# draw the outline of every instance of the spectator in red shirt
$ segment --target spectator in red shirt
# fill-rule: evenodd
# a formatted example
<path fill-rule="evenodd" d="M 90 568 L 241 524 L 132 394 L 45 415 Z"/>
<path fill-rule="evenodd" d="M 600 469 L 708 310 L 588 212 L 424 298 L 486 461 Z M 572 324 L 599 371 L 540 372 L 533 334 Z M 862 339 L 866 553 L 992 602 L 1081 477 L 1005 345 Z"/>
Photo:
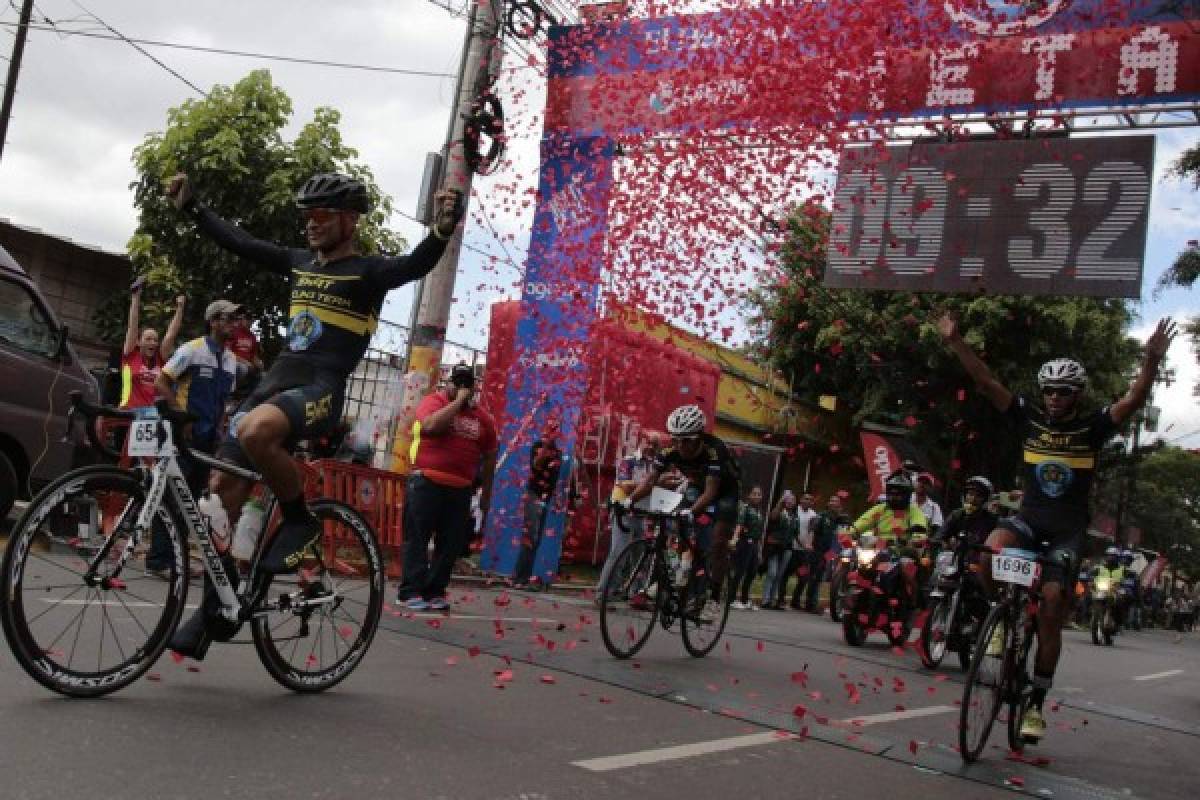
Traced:
<path fill-rule="evenodd" d="M 174 352 L 177 338 L 181 328 L 186 299 L 184 295 L 177 296 L 175 312 L 160 346 L 158 333 L 150 327 L 139 332 L 141 292 L 145 279 L 138 279 L 132 286 L 129 314 L 121 361 L 121 391 L 120 408 L 131 409 L 153 405 L 157 397 L 155 382 L 164 363 Z"/>
<path fill-rule="evenodd" d="M 448 386 L 425 397 L 416 409 L 410 453 L 411 471 L 407 482 L 403 522 L 404 538 L 403 575 L 397 598 L 408 610 L 449 610 L 445 594 L 454 563 L 463 549 L 469 529 L 472 493 L 479 480 L 483 463 L 497 448 L 497 436 L 494 422 L 489 414 L 473 404 L 475 377 L 472 367 L 460 363 L 452 371 Z M 433 560 L 429 559 L 428 548 L 431 537 L 434 542 Z"/>
<path fill-rule="evenodd" d="M 260 354 L 260 346 L 257 338 L 250 327 L 248 312 L 240 307 L 233 317 L 234 326 L 229 341 L 228 347 L 247 370 L 262 370 L 263 366 Z"/>

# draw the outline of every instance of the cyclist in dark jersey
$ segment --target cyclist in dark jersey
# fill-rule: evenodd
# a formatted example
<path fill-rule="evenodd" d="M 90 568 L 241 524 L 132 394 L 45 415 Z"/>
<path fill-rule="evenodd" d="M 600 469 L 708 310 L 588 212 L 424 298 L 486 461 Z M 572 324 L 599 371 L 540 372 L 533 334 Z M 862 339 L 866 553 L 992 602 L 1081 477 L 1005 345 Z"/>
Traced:
<path fill-rule="evenodd" d="M 725 443 L 717 437 L 705 432 L 706 418 L 702 409 L 693 404 L 676 408 L 668 417 L 667 430 L 673 445 L 658 454 L 644 480 L 625 501 L 627 507 L 650 494 L 660 477 L 673 468 L 677 468 L 687 480 L 685 503 L 691 503 L 681 514 L 694 521 L 697 566 L 705 564 L 706 556 L 712 555 L 706 565 L 713 602 L 719 601 L 722 583 L 728 570 L 729 558 L 729 544 L 737 517 L 739 501 L 740 469 Z"/>
<path fill-rule="evenodd" d="M 321 527 L 304 504 L 301 479 L 289 453 L 297 440 L 324 433 L 339 421 L 347 378 L 367 349 L 388 291 L 426 275 L 436 266 L 464 213 L 460 192 L 442 191 L 437 196 L 435 225 L 409 256 L 363 256 L 355 252 L 354 236 L 359 216 L 371 210 L 366 187 L 359 181 L 337 173 L 313 176 L 297 194 L 296 203 L 304 219 L 308 249 L 285 247 L 257 239 L 207 208 L 194 197 L 186 175 L 178 174 L 170 182 L 166 193 L 174 205 L 190 215 L 200 229 L 222 247 L 261 267 L 289 278 L 291 291 L 286 347 L 229 423 L 230 434 L 217 453 L 220 457 L 259 470 L 279 501 L 283 521 L 260 566 L 272 574 L 296 570 L 306 549 L 318 539 Z M 216 471 L 211 486 L 219 495 L 233 525 L 251 489 L 250 482 Z M 170 646 L 178 652 L 201 657 L 207 648 L 204 627 L 205 604 L 180 630 Z"/>
<path fill-rule="evenodd" d="M 946 314 L 938 322 L 939 333 L 981 391 L 1022 433 L 1025 490 L 1018 513 L 1002 520 L 986 541 L 991 548 L 1018 547 L 1039 552 L 1044 541 L 1060 565 L 1043 567 L 1038 625 L 1038 651 L 1035 659 L 1032 702 L 1021 723 L 1021 737 L 1040 740 L 1046 730 L 1041 706 L 1052 683 L 1061 650 L 1061 631 L 1071 606 L 1069 589 L 1075 585 L 1082 543 L 1089 517 L 1088 498 L 1095 471 L 1097 453 L 1106 441 L 1145 403 L 1159 367 L 1176 332 L 1171 319 L 1163 319 L 1146 342 L 1143 366 L 1124 398 L 1092 414 L 1082 414 L 1078 405 L 1087 380 L 1083 367 L 1071 359 L 1055 359 L 1043 365 L 1037 377 L 1045 408 L 1035 407 L 1028 399 L 1013 394 L 995 378 L 989 369 L 960 336 L 956 319 Z M 981 577 L 987 590 L 991 591 L 990 559 L 982 559 Z"/>

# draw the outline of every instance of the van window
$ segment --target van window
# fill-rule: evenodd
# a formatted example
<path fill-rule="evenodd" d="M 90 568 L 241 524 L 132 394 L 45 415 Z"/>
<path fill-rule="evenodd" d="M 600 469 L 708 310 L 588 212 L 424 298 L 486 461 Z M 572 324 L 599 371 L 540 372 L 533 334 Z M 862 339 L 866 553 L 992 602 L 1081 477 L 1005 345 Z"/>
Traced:
<path fill-rule="evenodd" d="M 50 357 L 55 356 L 57 337 L 42 308 L 28 289 L 20 284 L 0 278 L 0 342 L 40 356 Z"/>

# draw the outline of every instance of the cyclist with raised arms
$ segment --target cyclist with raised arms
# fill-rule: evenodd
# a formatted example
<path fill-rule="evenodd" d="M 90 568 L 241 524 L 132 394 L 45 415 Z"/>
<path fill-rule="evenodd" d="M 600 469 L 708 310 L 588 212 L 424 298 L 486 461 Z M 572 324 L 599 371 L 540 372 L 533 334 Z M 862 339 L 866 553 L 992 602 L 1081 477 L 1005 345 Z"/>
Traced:
<path fill-rule="evenodd" d="M 706 431 L 706 415 L 698 405 L 687 405 L 676 408 L 668 417 L 666 426 L 672 445 L 659 452 L 642 482 L 623 503 L 627 508 L 650 494 L 660 477 L 676 467 L 687 480 L 684 503 L 690 504 L 680 515 L 694 524 L 697 572 L 703 567 L 707 571 L 711 596 L 704 615 L 716 617 L 720 614 L 721 587 L 729 566 L 729 544 L 738 513 L 740 469 L 724 441 Z"/>
<path fill-rule="evenodd" d="M 366 185 L 350 176 L 329 173 L 312 176 L 296 194 L 296 205 L 303 219 L 308 248 L 290 248 L 260 240 L 211 211 L 194 196 L 186 174 L 173 176 L 165 192 L 176 208 L 188 213 L 199 229 L 222 247 L 265 270 L 289 278 L 291 292 L 286 348 L 230 421 L 230 434 L 218 449 L 218 457 L 259 471 L 279 501 L 283 522 L 261 561 L 262 570 L 277 574 L 296 570 L 306 550 L 319 539 L 321 526 L 305 505 L 301 480 L 290 451 L 298 440 L 321 434 L 340 420 L 347 378 L 365 352 L 388 291 L 423 277 L 435 268 L 464 213 L 461 192 L 443 191 L 436 196 L 436 216 L 432 230 L 408 256 L 368 256 L 357 253 L 354 238 L 360 216 L 371 211 Z M 205 602 L 178 631 L 169 646 L 178 653 L 202 658 L 209 644 L 205 622 L 220 601 L 206 581 Z M 250 482 L 216 471 L 210 488 L 218 493 L 233 525 L 252 487 Z"/>
<path fill-rule="evenodd" d="M 1083 366 L 1072 359 L 1058 358 L 1043 364 L 1037 377 L 1044 405 L 1040 408 L 1004 387 L 961 337 L 956 318 L 946 314 L 937 323 L 939 334 L 981 391 L 1021 432 L 1025 489 L 1018 512 L 1001 520 L 986 542 L 995 551 L 1009 546 L 1040 552 L 1042 543 L 1048 541 L 1050 556 L 1060 563 L 1043 567 L 1038 622 L 1038 648 L 1034 666 L 1033 693 L 1029 709 L 1021 720 L 1020 735 L 1029 740 L 1041 739 L 1047 728 L 1041 709 L 1053 679 L 1061 651 L 1061 631 L 1071 604 L 1066 587 L 1073 587 L 1078 573 L 1080 552 L 1089 518 L 1088 499 L 1100 447 L 1145 403 L 1159 367 L 1177 330 L 1171 318 L 1162 319 L 1146 343 L 1143 366 L 1124 398 L 1098 411 L 1084 414 L 1079 403 L 1088 379 Z M 992 592 L 990 560 L 983 558 L 981 574 L 986 591 Z M 1003 647 L 1003 629 L 995 642 L 989 643 L 989 652 Z"/>

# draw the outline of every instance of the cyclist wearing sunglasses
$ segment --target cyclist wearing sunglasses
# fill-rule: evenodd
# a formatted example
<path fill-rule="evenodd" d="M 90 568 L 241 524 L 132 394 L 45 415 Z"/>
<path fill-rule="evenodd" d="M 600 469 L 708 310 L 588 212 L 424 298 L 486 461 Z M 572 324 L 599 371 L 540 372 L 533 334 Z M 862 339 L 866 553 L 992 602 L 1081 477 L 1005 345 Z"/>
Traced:
<path fill-rule="evenodd" d="M 668 417 L 666 427 L 671 439 L 671 446 L 659 452 L 642 482 L 625 501 L 627 507 L 650 494 L 662 475 L 676 467 L 687 480 L 684 502 L 691 505 L 682 514 L 694 521 L 697 571 L 703 565 L 707 569 L 712 600 L 709 606 L 719 603 L 722 583 L 728 570 L 729 560 L 729 544 L 737 517 L 740 498 L 740 467 L 723 441 L 714 435 L 705 432 L 706 416 L 698 405 L 686 405 L 675 409 Z M 710 608 L 705 613 L 718 613 L 718 609 Z"/>
<path fill-rule="evenodd" d="M 291 284 L 291 298 L 285 348 L 231 420 L 229 437 L 219 446 L 218 457 L 258 470 L 279 501 L 284 522 L 263 557 L 261 568 L 274 574 L 295 571 L 305 552 L 319 537 L 321 527 L 305 506 L 301 480 L 290 454 L 297 440 L 321 435 L 339 422 L 347 379 L 366 350 L 388 291 L 427 275 L 436 266 L 464 213 L 461 192 L 444 191 L 437 193 L 435 222 L 431 231 L 408 256 L 370 256 L 358 254 L 354 238 L 360 216 L 371 212 L 370 200 L 364 183 L 344 175 L 329 173 L 312 176 L 296 194 L 296 204 L 304 220 L 307 249 L 286 247 L 263 241 L 218 216 L 195 198 L 185 174 L 174 175 L 165 192 L 175 206 L 190 215 L 200 230 L 225 249 L 270 272 L 285 276 Z M 251 483 L 224 473 L 215 473 L 211 488 L 219 494 L 233 526 L 251 489 Z M 183 655 L 202 655 L 207 646 L 204 619 L 207 598 L 200 611 L 180 628 L 170 647 Z"/>
<path fill-rule="evenodd" d="M 996 379 L 988 367 L 962 339 L 956 319 L 944 314 L 938 322 L 938 332 L 983 394 L 1019 429 L 1022 439 L 1025 489 L 1018 512 L 1001 520 L 986 542 L 994 550 L 1011 546 L 1039 552 L 1044 541 L 1061 565 L 1043 567 L 1038 625 L 1038 648 L 1034 669 L 1034 694 L 1019 729 L 1022 737 L 1034 741 L 1044 736 L 1046 728 L 1041 704 L 1052 684 L 1061 649 L 1061 631 L 1070 607 L 1070 595 L 1063 587 L 1073 587 L 1078 573 L 1080 551 L 1089 519 L 1088 500 L 1099 449 L 1146 401 L 1158 369 L 1177 330 L 1171 318 L 1163 319 L 1146 343 L 1143 366 L 1124 398 L 1098 411 L 1084 414 L 1079 403 L 1088 378 L 1082 365 L 1072 359 L 1058 358 L 1043 364 L 1037 376 L 1044 406 L 1036 407 L 1026 398 L 1012 393 Z M 984 558 L 981 574 L 986 591 L 991 592 L 990 561 Z M 1003 629 L 990 647 L 1003 648 Z"/>

